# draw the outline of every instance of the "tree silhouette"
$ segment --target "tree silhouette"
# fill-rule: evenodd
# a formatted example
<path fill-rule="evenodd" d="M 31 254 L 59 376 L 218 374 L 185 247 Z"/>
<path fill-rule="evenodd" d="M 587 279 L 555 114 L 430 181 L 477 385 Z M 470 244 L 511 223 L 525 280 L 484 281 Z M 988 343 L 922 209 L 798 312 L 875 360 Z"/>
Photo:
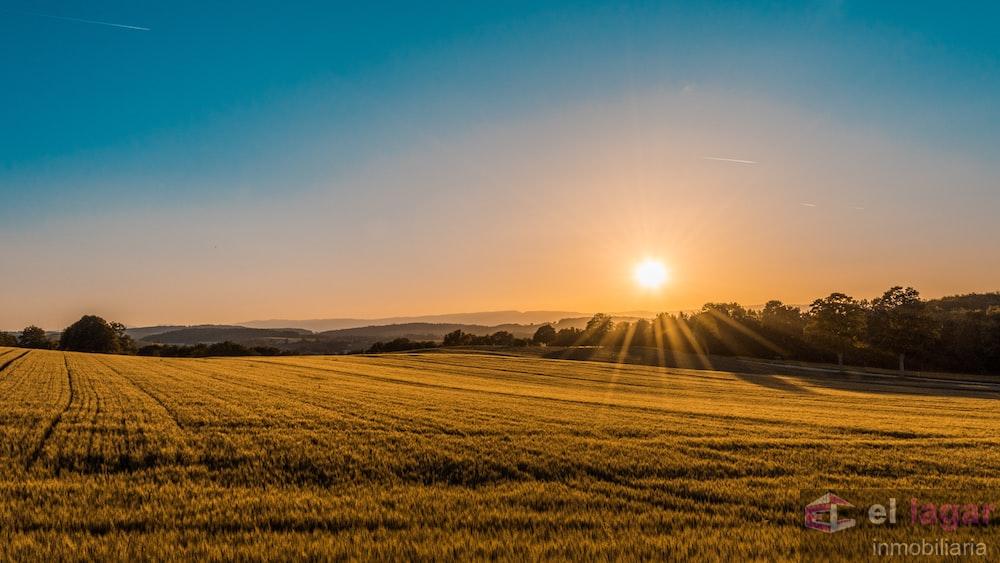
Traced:
<path fill-rule="evenodd" d="M 868 319 L 868 332 L 869 342 L 877 347 L 897 354 L 899 359 L 899 370 L 904 372 L 906 355 L 919 353 L 924 350 L 937 334 L 936 323 L 930 314 L 926 304 L 920 299 L 919 292 L 911 287 L 904 288 L 897 286 L 889 289 L 881 296 L 872 301 Z"/>
<path fill-rule="evenodd" d="M 92 315 L 86 315 L 63 331 L 59 347 L 63 350 L 83 352 L 106 353 L 118 353 L 122 351 L 118 333 L 113 325 L 100 317 Z"/>
<path fill-rule="evenodd" d="M 532 338 L 532 342 L 536 344 L 543 344 L 547 345 L 552 343 L 556 337 L 556 331 L 550 324 L 546 324 L 539 327 L 535 332 Z"/>
<path fill-rule="evenodd" d="M 603 313 L 597 313 L 588 321 L 584 330 L 585 340 L 589 345 L 600 345 L 608 334 L 613 330 L 614 324 L 611 316 Z"/>
<path fill-rule="evenodd" d="M 638 319 L 634 326 L 631 342 L 631 346 L 638 347 L 646 347 L 654 345 L 653 326 L 648 319 Z"/>
<path fill-rule="evenodd" d="M 862 305 L 852 297 L 842 293 L 833 293 L 827 297 L 815 300 L 812 304 L 809 313 L 809 319 L 805 329 L 807 335 L 820 346 L 837 353 L 838 365 L 842 366 L 844 353 L 855 346 L 864 335 L 866 319 Z"/>
<path fill-rule="evenodd" d="M 807 347 L 804 342 L 804 332 L 807 320 L 798 307 L 787 305 L 777 300 L 771 300 L 766 303 L 759 316 L 762 331 L 766 336 L 781 347 L 783 351 L 783 356 L 794 355 L 801 352 Z"/>
<path fill-rule="evenodd" d="M 443 341 L 443 346 L 459 346 L 467 343 L 468 338 L 465 338 L 470 335 L 464 334 L 462 330 L 458 329 L 445 335 Z"/>
<path fill-rule="evenodd" d="M 579 345 L 582 340 L 583 330 L 573 327 L 568 327 L 559 330 L 556 334 L 553 344 L 559 346 L 572 346 Z"/>
<path fill-rule="evenodd" d="M 6 332 L 0 332 L 0 346 L 15 347 L 19 344 L 16 336 L 10 333 Z"/>
<path fill-rule="evenodd" d="M 25 328 L 18 337 L 18 345 L 25 348 L 47 349 L 52 348 L 52 342 L 47 338 L 45 329 L 32 325 Z"/>

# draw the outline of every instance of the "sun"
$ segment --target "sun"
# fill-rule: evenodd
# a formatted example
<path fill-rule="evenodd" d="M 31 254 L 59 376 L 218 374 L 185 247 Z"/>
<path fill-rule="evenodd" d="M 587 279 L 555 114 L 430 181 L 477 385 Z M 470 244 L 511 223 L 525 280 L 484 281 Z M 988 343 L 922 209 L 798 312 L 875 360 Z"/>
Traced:
<path fill-rule="evenodd" d="M 662 261 L 650 258 L 647 258 L 635 266 L 634 273 L 635 281 L 641 286 L 648 289 L 658 289 L 667 281 L 668 273 L 666 266 Z"/>

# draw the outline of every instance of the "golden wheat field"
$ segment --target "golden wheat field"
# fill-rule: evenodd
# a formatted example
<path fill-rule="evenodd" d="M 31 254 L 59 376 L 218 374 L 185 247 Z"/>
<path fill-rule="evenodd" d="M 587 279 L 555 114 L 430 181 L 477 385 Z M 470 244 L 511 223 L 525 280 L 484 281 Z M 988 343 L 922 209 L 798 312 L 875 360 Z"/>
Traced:
<path fill-rule="evenodd" d="M 998 489 L 1000 411 L 992 385 L 836 376 L 750 375 L 472 353 L 393 354 L 377 356 L 192 359 L 136 358 L 0 348 L 0 555 L 4 559 L 330 559 L 600 558 L 605 559 L 796 559 L 813 549 L 802 523 L 801 488 Z"/>

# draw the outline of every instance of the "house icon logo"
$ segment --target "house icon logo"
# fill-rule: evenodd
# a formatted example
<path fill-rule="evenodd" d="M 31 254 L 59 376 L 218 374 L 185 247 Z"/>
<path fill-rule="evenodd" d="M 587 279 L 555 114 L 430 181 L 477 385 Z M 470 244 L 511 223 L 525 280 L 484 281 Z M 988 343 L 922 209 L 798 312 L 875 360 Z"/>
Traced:
<path fill-rule="evenodd" d="M 854 508 L 851 503 L 829 492 L 805 506 L 805 527 L 828 533 L 832 533 L 852 527 L 856 524 L 855 519 L 840 518 L 838 513 L 841 509 Z"/>

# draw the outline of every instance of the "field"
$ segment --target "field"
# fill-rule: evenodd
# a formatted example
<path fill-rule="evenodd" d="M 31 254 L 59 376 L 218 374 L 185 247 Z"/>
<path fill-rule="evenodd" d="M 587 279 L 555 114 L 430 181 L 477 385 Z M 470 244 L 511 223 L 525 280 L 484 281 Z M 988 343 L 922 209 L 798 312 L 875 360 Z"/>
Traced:
<path fill-rule="evenodd" d="M 166 359 L 0 349 L 0 559 L 269 558 L 463 559 L 474 558 L 698 558 L 795 559 L 815 549 L 802 528 L 802 489 L 934 489 L 995 491 L 1000 483 L 1000 413 L 993 384 L 833 375 L 740 374 L 473 353 L 218 359 Z"/>

